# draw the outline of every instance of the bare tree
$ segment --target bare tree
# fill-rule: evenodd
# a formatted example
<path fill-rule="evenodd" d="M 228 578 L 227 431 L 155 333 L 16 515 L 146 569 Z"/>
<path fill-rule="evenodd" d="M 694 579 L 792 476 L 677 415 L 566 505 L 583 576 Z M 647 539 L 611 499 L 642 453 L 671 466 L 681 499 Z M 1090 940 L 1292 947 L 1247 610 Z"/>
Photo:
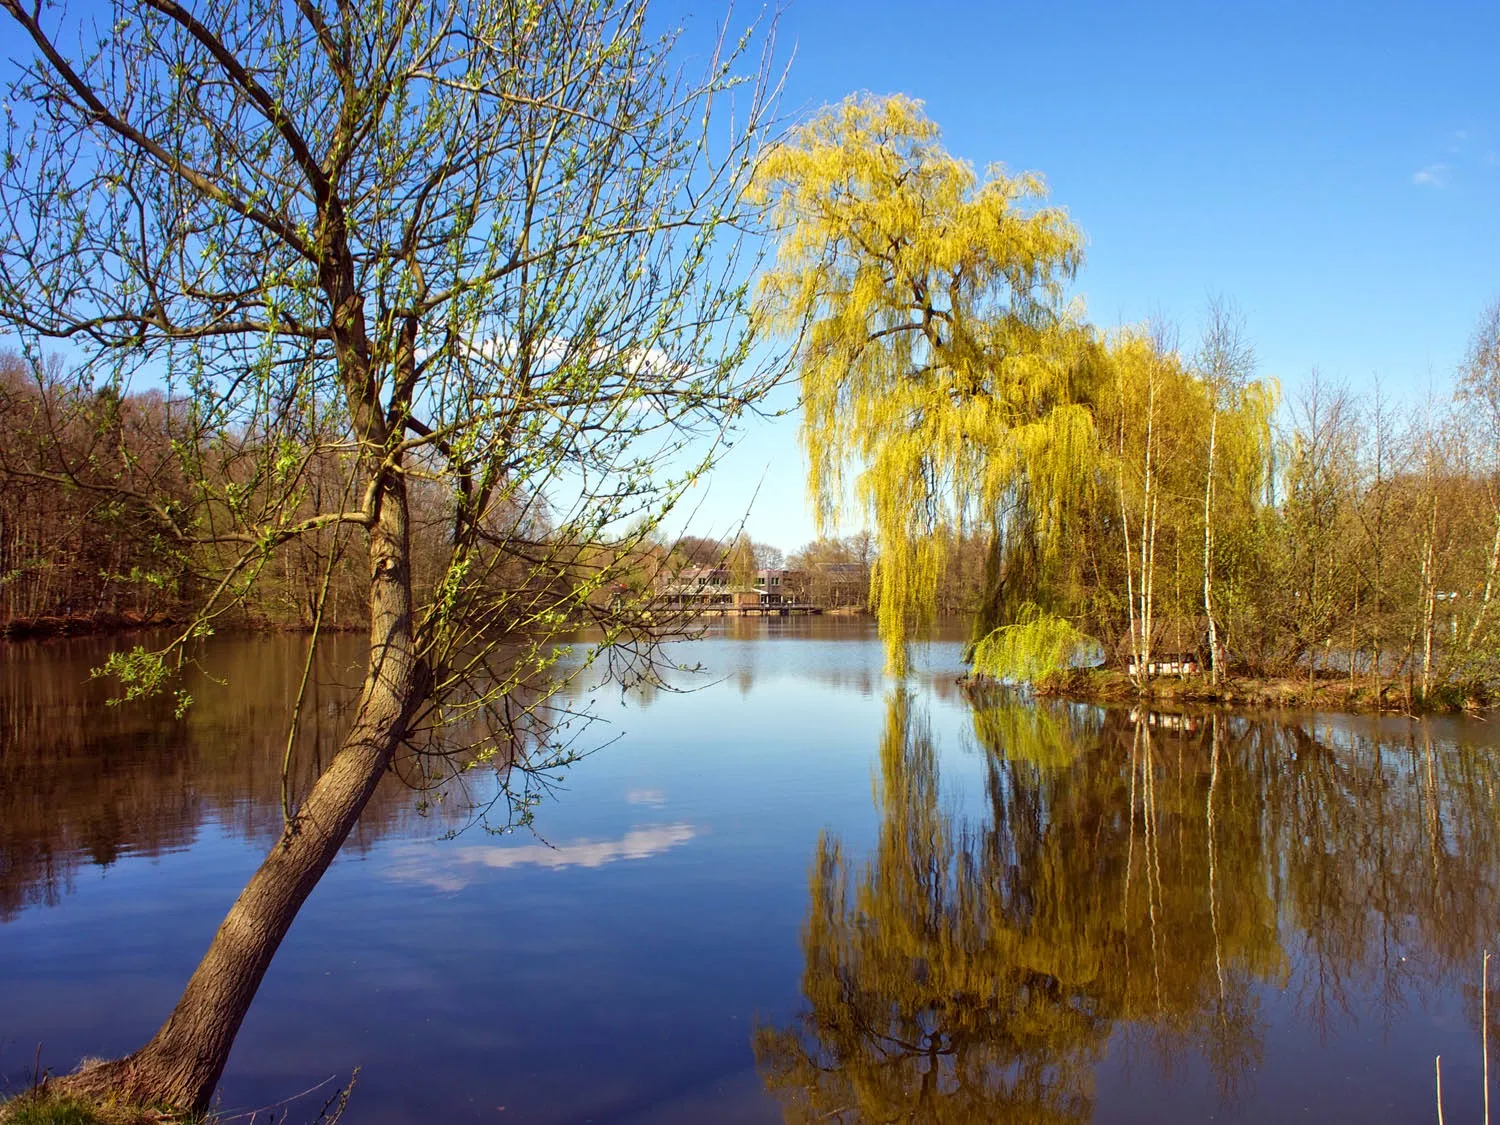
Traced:
<path fill-rule="evenodd" d="M 42 4 L 0 0 L 17 39 L 31 49 L 8 88 L 8 161 L 0 174 L 0 316 L 34 362 L 49 347 L 67 347 L 78 386 L 164 384 L 175 407 L 169 422 L 185 502 L 121 481 L 91 482 L 216 578 L 173 647 L 122 654 L 111 665 L 128 697 L 167 686 L 174 657 L 244 595 L 278 552 L 318 531 L 359 544 L 368 562 L 369 663 L 352 724 L 338 753 L 305 795 L 287 794 L 285 831 L 228 914 L 170 1017 L 140 1051 L 72 1076 L 74 1089 L 193 1110 L 207 1105 L 238 1029 L 277 947 L 403 743 L 513 763 L 567 760 L 518 690 L 556 667 L 556 630 L 595 617 L 615 644 L 628 640 L 609 617 L 616 564 L 702 472 L 744 408 L 766 391 L 776 372 L 751 364 L 737 232 L 752 217 L 741 193 L 768 123 L 767 55 L 737 78 L 748 37 L 713 50 L 695 79 L 676 64 L 672 41 L 648 35 L 645 1 L 394 0 L 368 5 L 233 0 L 116 2 L 98 27 L 74 35 Z M 441 489 L 447 549 L 423 581 L 413 549 L 414 493 L 429 485 Z M 339 470 L 311 508 L 310 464 Z"/>
<path fill-rule="evenodd" d="M 1458 398 L 1476 410 L 1482 459 L 1474 468 L 1484 474 L 1491 511 L 1493 530 L 1481 601 L 1474 613 L 1466 637 L 1466 647 L 1473 648 L 1481 635 L 1495 592 L 1497 575 L 1500 571 L 1500 301 L 1496 301 L 1486 309 L 1472 338 L 1459 377 Z"/>
<path fill-rule="evenodd" d="M 1253 375 L 1256 353 L 1245 335 L 1243 315 L 1220 298 L 1214 298 L 1209 303 L 1207 324 L 1199 347 L 1198 366 L 1206 382 L 1210 405 L 1210 422 L 1203 508 L 1203 601 L 1208 633 L 1212 681 L 1217 684 L 1223 681 L 1224 652 L 1219 640 L 1213 597 L 1216 460 L 1220 414 L 1227 400 L 1243 389 Z"/>
<path fill-rule="evenodd" d="M 1291 659 L 1306 658 L 1309 684 L 1314 681 L 1317 668 L 1316 645 L 1329 645 L 1353 588 L 1349 580 L 1351 546 L 1346 531 L 1356 485 L 1358 418 L 1347 385 L 1327 380 L 1314 370 L 1293 403 L 1289 454 L 1286 475 L 1287 496 L 1283 506 L 1284 533 L 1290 546 L 1286 577 L 1290 584 L 1286 631 L 1295 647 Z"/>

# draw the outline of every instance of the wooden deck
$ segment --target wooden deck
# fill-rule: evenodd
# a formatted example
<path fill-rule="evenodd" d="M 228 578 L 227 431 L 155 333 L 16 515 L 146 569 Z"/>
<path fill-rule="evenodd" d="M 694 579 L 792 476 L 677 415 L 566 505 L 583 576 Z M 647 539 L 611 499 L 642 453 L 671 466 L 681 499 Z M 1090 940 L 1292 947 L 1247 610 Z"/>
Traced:
<path fill-rule="evenodd" d="M 739 605 L 728 604 L 706 605 L 692 610 L 696 615 L 704 617 L 753 617 L 821 615 L 824 611 L 823 607 L 807 603 L 783 603 L 777 604 Z"/>

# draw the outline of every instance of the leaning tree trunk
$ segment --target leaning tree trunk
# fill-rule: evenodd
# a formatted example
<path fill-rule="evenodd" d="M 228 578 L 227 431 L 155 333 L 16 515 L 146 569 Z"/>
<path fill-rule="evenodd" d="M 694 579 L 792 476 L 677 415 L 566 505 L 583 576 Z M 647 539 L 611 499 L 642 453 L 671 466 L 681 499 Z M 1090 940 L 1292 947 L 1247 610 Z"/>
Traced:
<path fill-rule="evenodd" d="M 968 658 L 972 657 L 972 647 L 995 629 L 1016 622 L 1021 605 L 1036 598 L 1040 583 L 1040 550 L 1028 493 L 1022 488 L 1015 499 L 1014 514 L 1003 529 L 995 531 L 987 547 L 983 569 L 981 599 L 973 621 Z"/>
<path fill-rule="evenodd" d="M 300 909 L 354 827 L 404 735 L 422 687 L 414 646 L 405 488 L 397 478 L 386 487 L 377 524 L 371 530 L 371 646 L 368 668 L 355 719 L 340 749 L 229 912 L 168 1019 L 145 1046 L 128 1057 L 91 1066 L 57 1082 L 60 1089 L 197 1112 L 208 1107 L 236 1035 L 274 955 Z"/>

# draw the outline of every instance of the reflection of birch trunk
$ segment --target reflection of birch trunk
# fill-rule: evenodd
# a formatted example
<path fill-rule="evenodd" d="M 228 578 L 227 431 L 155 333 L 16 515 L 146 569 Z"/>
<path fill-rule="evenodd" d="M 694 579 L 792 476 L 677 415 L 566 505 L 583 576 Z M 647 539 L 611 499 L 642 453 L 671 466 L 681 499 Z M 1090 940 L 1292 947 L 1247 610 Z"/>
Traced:
<path fill-rule="evenodd" d="M 1221 940 L 1217 914 L 1216 878 L 1217 868 L 1214 801 L 1219 774 L 1221 735 L 1219 717 L 1216 713 L 1211 718 L 1211 771 L 1206 806 L 1208 871 L 1211 925 L 1214 945 L 1215 966 L 1221 1006 L 1225 1001 L 1226 991 L 1222 959 Z"/>
<path fill-rule="evenodd" d="M 1158 904 L 1163 901 L 1160 868 L 1160 848 L 1154 780 L 1154 756 L 1148 726 L 1142 723 L 1143 752 L 1142 757 L 1146 855 L 1147 865 L 1148 897 L 1154 982 L 1158 1011 L 1164 1008 L 1161 984 L 1161 967 L 1163 956 L 1158 944 Z"/>
<path fill-rule="evenodd" d="M 1430 861 L 1432 868 L 1432 884 L 1434 904 L 1442 897 L 1438 894 L 1440 874 L 1440 797 L 1434 747 L 1428 722 L 1424 718 L 1422 722 L 1423 738 L 1423 754 L 1427 785 L 1427 802 L 1426 815 Z"/>
<path fill-rule="evenodd" d="M 1135 728 L 1131 751 L 1130 831 L 1126 873 L 1126 916 L 1128 921 L 1129 888 L 1133 869 L 1136 779 L 1139 771 L 1141 796 L 1140 809 L 1143 831 L 1143 865 L 1147 886 L 1147 917 L 1150 936 L 1153 978 L 1158 1007 L 1162 1007 L 1161 976 L 1162 953 L 1160 947 L 1158 924 L 1158 904 L 1162 899 L 1160 863 L 1154 779 L 1154 757 L 1146 713 L 1141 710 Z"/>

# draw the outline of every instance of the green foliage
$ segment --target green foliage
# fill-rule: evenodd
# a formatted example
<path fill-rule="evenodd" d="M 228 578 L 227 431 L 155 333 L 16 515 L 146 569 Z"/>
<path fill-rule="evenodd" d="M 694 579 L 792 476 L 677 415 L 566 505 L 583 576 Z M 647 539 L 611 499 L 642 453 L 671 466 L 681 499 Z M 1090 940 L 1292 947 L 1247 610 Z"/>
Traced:
<path fill-rule="evenodd" d="M 137 645 L 127 651 L 111 653 L 103 666 L 92 669 L 92 675 L 97 678 L 110 677 L 119 683 L 123 694 L 110 700 L 111 705 L 151 697 L 160 693 L 174 675 L 175 669 L 168 661 L 164 653 Z"/>
<path fill-rule="evenodd" d="M 1100 655 L 1098 642 L 1082 633 L 1067 619 L 1049 613 L 1032 603 L 1022 605 L 1017 622 L 994 629 L 973 646 L 972 661 L 975 672 L 1009 683 L 1039 683 L 1082 663 L 1098 661 Z"/>
<path fill-rule="evenodd" d="M 186 650 L 191 643 L 211 636 L 213 631 L 204 620 L 196 620 L 162 649 L 150 649 L 138 644 L 127 651 L 117 651 L 110 654 L 103 665 L 91 669 L 92 678 L 113 678 L 123 692 L 105 701 L 109 706 L 152 698 L 161 694 L 173 683 L 187 661 Z M 174 716 L 181 719 L 193 703 L 193 696 L 183 688 L 173 688 L 172 695 L 175 702 Z"/>
<path fill-rule="evenodd" d="M 941 147 L 937 128 L 911 98 L 849 98 L 817 115 L 762 161 L 756 185 L 782 232 L 777 266 L 762 279 L 760 313 L 769 325 L 796 335 L 804 406 L 803 439 L 820 534 L 834 527 L 852 496 L 876 528 L 879 551 L 871 590 L 892 670 L 905 669 L 905 639 L 930 612 L 950 535 L 975 520 L 988 527 L 998 504 L 1025 482 L 1042 534 L 1052 529 L 1067 494 L 1083 484 L 1092 450 L 1093 421 L 1074 393 L 1072 359 L 1081 340 L 1060 304 L 1061 288 L 1081 260 L 1082 235 L 1061 210 L 1041 206 L 1041 178 L 992 167 L 984 179 Z"/>
<path fill-rule="evenodd" d="M 45 1089 L 26 1093 L 0 1105 L 0 1125 L 143 1125 L 168 1120 L 188 1125 L 208 1125 L 209 1118 L 196 1115 L 165 1115 L 154 1110 L 99 1102 L 71 1095 L 57 1095 Z"/>

